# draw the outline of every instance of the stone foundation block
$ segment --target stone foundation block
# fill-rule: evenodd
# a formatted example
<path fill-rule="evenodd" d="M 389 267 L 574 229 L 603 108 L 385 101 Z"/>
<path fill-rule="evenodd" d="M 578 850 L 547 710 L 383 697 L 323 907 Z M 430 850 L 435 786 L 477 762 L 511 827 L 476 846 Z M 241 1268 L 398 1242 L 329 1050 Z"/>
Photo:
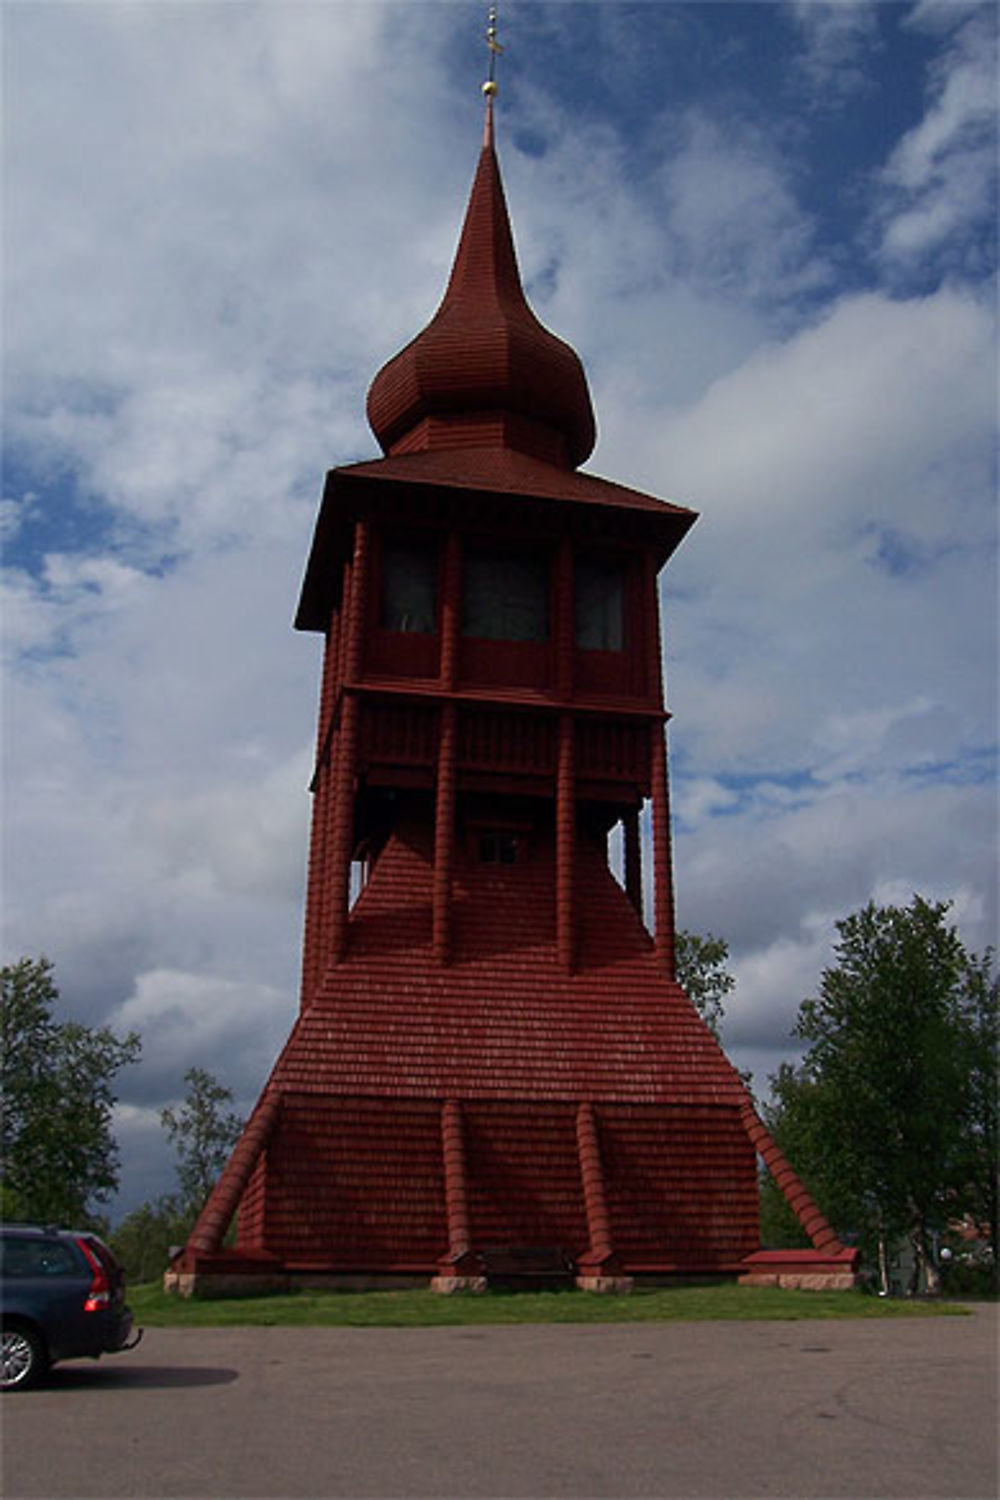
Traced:
<path fill-rule="evenodd" d="M 847 1291 L 856 1287 L 860 1255 L 856 1249 L 841 1248 L 828 1254 L 814 1250 L 759 1251 L 742 1261 L 742 1273 L 738 1279 L 740 1285 L 819 1291 Z"/>
<path fill-rule="evenodd" d="M 432 1278 L 430 1282 L 430 1290 L 440 1295 L 473 1294 L 484 1293 L 487 1289 L 487 1278 L 482 1275 L 469 1276 L 453 1275 L 439 1275 Z"/>
<path fill-rule="evenodd" d="M 634 1277 L 618 1275 L 606 1275 L 588 1276 L 584 1275 L 575 1277 L 575 1287 L 582 1291 L 594 1294 L 606 1294 L 619 1295 L 632 1293 L 634 1286 Z"/>
<path fill-rule="evenodd" d="M 744 1286 L 758 1286 L 821 1291 L 843 1291 L 852 1290 L 856 1285 L 856 1278 L 851 1272 L 840 1272 L 784 1273 L 753 1273 L 739 1277 L 738 1284 Z"/>

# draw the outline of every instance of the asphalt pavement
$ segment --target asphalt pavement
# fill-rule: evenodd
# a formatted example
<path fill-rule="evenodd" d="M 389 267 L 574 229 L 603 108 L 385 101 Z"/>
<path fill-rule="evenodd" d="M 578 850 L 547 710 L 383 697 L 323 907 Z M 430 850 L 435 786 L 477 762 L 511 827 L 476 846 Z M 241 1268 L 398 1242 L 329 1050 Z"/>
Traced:
<path fill-rule="evenodd" d="M 47 1388 L 2 1397 L 3 1494 L 9 1500 L 31 1497 L 393 1497 L 648 1497 L 737 1500 L 747 1497 L 991 1500 L 997 1495 L 997 1307 L 980 1304 L 971 1316 L 884 1321 L 538 1326 L 419 1329 L 153 1329 L 137 1350 L 99 1362 L 58 1366 Z"/>

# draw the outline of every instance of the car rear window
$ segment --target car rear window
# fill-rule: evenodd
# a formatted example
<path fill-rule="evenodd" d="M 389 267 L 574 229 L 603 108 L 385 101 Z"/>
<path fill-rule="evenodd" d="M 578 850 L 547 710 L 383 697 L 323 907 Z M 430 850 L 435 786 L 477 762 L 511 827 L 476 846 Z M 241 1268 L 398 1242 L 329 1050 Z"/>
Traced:
<path fill-rule="evenodd" d="M 84 1238 L 88 1247 L 95 1255 L 112 1281 L 119 1275 L 122 1269 L 119 1263 L 110 1249 L 103 1241 L 92 1235 L 86 1235 Z"/>
<path fill-rule="evenodd" d="M 4 1238 L 0 1247 L 0 1274 L 9 1278 L 81 1276 L 82 1269 L 73 1251 L 65 1244 L 52 1240 L 35 1240 L 18 1237 Z"/>

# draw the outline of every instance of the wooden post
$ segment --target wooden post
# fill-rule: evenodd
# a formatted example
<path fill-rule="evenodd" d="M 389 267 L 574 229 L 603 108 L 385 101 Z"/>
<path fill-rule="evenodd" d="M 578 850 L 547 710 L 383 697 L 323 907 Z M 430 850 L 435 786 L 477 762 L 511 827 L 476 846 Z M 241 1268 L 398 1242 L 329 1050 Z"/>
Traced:
<path fill-rule="evenodd" d="M 440 1293 L 481 1292 L 486 1290 L 486 1278 L 482 1273 L 482 1265 L 472 1248 L 471 1224 L 467 1194 L 467 1175 L 461 1107 L 456 1100 L 448 1099 L 442 1105 L 441 1130 L 448 1243 L 448 1254 L 438 1265 L 438 1272 L 431 1282 L 431 1289 Z"/>
<path fill-rule="evenodd" d="M 646 688 L 649 699 L 659 707 L 663 706 L 663 681 L 660 624 L 659 595 L 656 570 L 653 558 L 648 553 L 643 560 L 643 613 L 645 644 L 645 655 L 648 672 Z"/>
<path fill-rule="evenodd" d="M 320 914 L 315 965 L 317 984 L 321 982 L 324 963 L 329 959 L 331 939 L 339 893 L 333 878 L 333 855 L 337 804 L 336 789 L 337 770 L 343 746 L 344 687 L 351 612 L 352 560 L 350 556 L 343 562 L 338 627 L 333 664 L 333 688 L 326 737 L 321 752 L 321 768 L 319 773 L 325 781 L 323 843 L 326 852 L 318 897 Z"/>
<path fill-rule="evenodd" d="M 641 867 L 640 818 L 638 807 L 628 810 L 622 817 L 623 831 L 625 888 L 627 896 L 641 919 L 643 915 L 643 901 Z"/>
<path fill-rule="evenodd" d="M 432 931 L 434 956 L 445 966 L 450 962 L 452 942 L 452 891 L 454 856 L 456 779 L 457 711 L 454 703 L 443 703 L 440 712 L 436 788 Z M 461 545 L 458 533 L 449 532 L 446 543 L 442 587 L 439 683 L 442 690 L 452 692 L 457 681 L 461 593 Z"/>
<path fill-rule="evenodd" d="M 574 577 L 572 545 L 568 537 L 563 537 L 559 544 L 556 557 L 555 576 L 555 606 L 554 637 L 556 657 L 555 674 L 557 697 L 564 703 L 571 699 L 573 688 L 573 658 L 575 638 Z"/>
<path fill-rule="evenodd" d="M 445 965 L 450 962 L 452 939 L 452 889 L 455 825 L 456 709 L 454 703 L 446 703 L 441 707 L 437 771 L 435 822 L 433 889 L 433 951 L 438 962 Z"/>
<path fill-rule="evenodd" d="M 575 961 L 575 899 L 574 882 L 576 818 L 575 793 L 575 728 L 572 714 L 565 710 L 560 716 L 558 734 L 556 829 L 556 924 L 558 961 L 564 972 L 572 973 Z M 556 693 L 564 705 L 572 696 L 574 635 L 573 558 L 571 540 L 564 535 L 557 549 L 555 572 L 556 583 L 554 632 Z"/>
<path fill-rule="evenodd" d="M 588 1231 L 589 1248 L 578 1262 L 576 1284 L 582 1290 L 593 1292 L 627 1292 L 632 1290 L 633 1278 L 623 1276 L 613 1249 L 610 1223 L 601 1158 L 593 1107 L 589 1101 L 582 1101 L 578 1107 L 576 1117 L 577 1145 Z"/>
<path fill-rule="evenodd" d="M 339 726 L 334 747 L 333 789 L 331 800 L 330 869 L 330 915 L 329 938 L 331 959 L 335 964 L 344 960 L 347 948 L 351 858 L 353 850 L 355 784 L 360 714 L 359 700 L 351 689 L 359 680 L 362 668 L 369 548 L 369 530 L 367 522 L 357 521 L 355 525 L 354 550 L 350 573 L 343 665 L 344 690 L 341 697 Z"/>
<path fill-rule="evenodd" d="M 468 1254 L 471 1248 L 471 1236 L 466 1184 L 466 1169 L 462 1118 L 459 1104 L 454 1100 L 445 1100 L 442 1110 L 442 1137 L 449 1250 L 451 1260 L 457 1260 Z"/>
<path fill-rule="evenodd" d="M 574 879 L 576 810 L 575 805 L 574 726 L 572 714 L 561 714 L 559 724 L 556 811 L 556 929 L 558 962 L 564 973 L 571 973 L 574 965 L 575 913 Z"/>
<path fill-rule="evenodd" d="M 368 587 L 368 570 L 370 546 L 370 529 L 367 522 L 359 520 L 355 523 L 354 544 L 349 591 L 346 645 L 344 667 L 344 682 L 349 685 L 356 684 L 360 678 L 363 658 Z"/>
<path fill-rule="evenodd" d="M 605 1262 L 611 1255 L 611 1233 L 593 1107 L 588 1100 L 578 1106 L 576 1118 L 576 1135 L 588 1230 L 589 1249 L 586 1257 L 588 1261 Z"/>
<path fill-rule="evenodd" d="M 458 652 L 461 606 L 461 545 L 459 535 L 455 532 L 450 532 L 446 542 L 442 588 L 441 633 L 439 668 L 439 682 L 443 691 L 452 691 L 456 683 L 458 671 Z"/>
<path fill-rule="evenodd" d="M 351 558 L 343 563 L 340 614 L 340 627 L 338 633 L 336 660 L 336 674 L 338 687 L 342 685 L 345 679 L 347 646 L 351 605 L 352 571 Z"/>
<path fill-rule="evenodd" d="M 326 639 L 317 733 L 318 759 L 314 772 L 312 788 L 313 798 L 310 840 L 308 892 L 309 896 L 305 915 L 300 1009 L 304 1009 L 310 1002 L 319 979 L 324 937 L 326 859 L 331 778 L 329 748 L 333 707 L 335 702 L 339 631 L 339 617 L 335 611 Z"/>
<path fill-rule="evenodd" d="M 654 901 L 656 950 L 667 978 L 676 981 L 676 970 L 669 800 L 665 732 L 658 723 L 650 726 L 652 807 L 654 858 Z"/>
<path fill-rule="evenodd" d="M 657 723 L 650 726 L 650 774 L 653 830 L 654 918 L 656 949 L 668 979 L 676 981 L 674 897 L 673 892 L 669 792 L 665 730 Z M 656 568 L 652 556 L 646 555 L 643 568 L 644 612 L 647 663 L 649 668 L 648 692 L 651 700 L 662 708 L 663 694 L 659 600 Z"/>
<path fill-rule="evenodd" d="M 346 955 L 349 908 L 351 855 L 353 851 L 354 801 L 359 715 L 359 703 L 354 693 L 347 693 L 342 702 L 340 726 L 335 745 L 335 760 L 331 801 L 330 876 L 330 907 L 329 951 L 332 963 L 340 963 Z"/>

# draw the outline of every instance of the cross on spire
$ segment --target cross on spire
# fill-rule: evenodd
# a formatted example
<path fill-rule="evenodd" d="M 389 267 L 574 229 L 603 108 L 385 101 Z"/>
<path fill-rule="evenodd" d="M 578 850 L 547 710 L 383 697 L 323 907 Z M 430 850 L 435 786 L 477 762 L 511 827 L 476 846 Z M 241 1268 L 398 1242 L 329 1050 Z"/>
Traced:
<path fill-rule="evenodd" d="M 481 87 L 486 100 L 486 109 L 484 131 L 484 145 L 493 147 L 493 100 L 498 90 L 498 85 L 495 79 L 495 70 L 496 58 L 503 52 L 503 47 L 497 40 L 497 15 L 495 6 L 491 6 L 488 15 L 488 23 L 485 37 L 489 53 L 489 64 L 488 77 Z"/>
<path fill-rule="evenodd" d="M 489 98 L 495 95 L 498 90 L 498 85 L 495 80 L 495 68 L 497 56 L 503 53 L 504 48 L 497 40 L 497 13 L 495 5 L 490 7 L 486 35 L 486 41 L 489 52 L 489 67 L 487 80 L 483 83 L 483 92 Z"/>

